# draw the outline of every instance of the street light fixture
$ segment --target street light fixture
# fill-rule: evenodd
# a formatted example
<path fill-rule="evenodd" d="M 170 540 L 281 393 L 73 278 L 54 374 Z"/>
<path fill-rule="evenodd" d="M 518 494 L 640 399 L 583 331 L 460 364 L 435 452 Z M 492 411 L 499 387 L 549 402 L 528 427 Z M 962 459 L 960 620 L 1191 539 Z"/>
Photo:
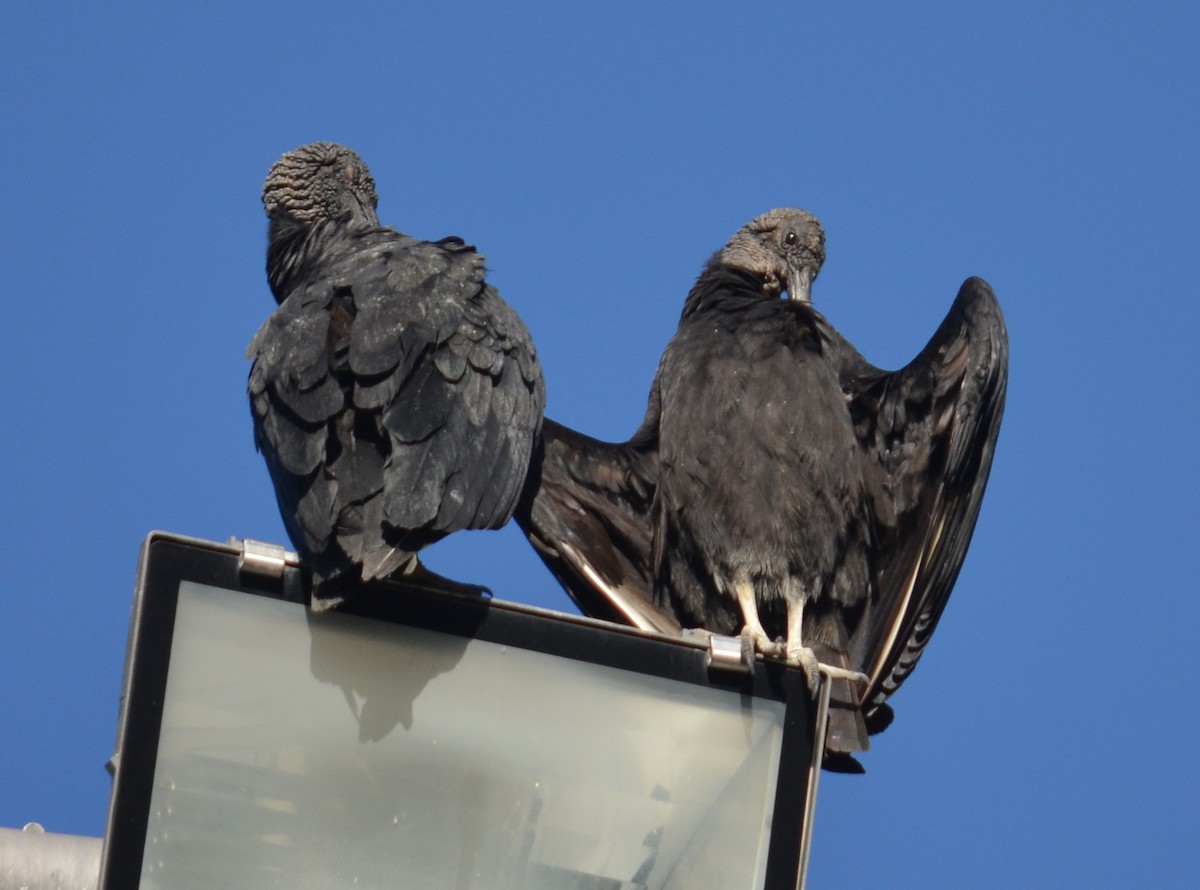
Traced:
<path fill-rule="evenodd" d="M 801 673 L 773 663 L 738 672 L 713 661 L 707 640 L 664 637 L 494 599 L 450 596 L 385 583 L 332 613 L 307 609 L 307 582 L 293 555 L 249 542 L 223 545 L 154 533 L 143 547 L 129 638 L 110 813 L 102 864 L 101 890 L 220 888 L 462 888 L 530 890 L 726 887 L 790 890 L 797 885 L 815 711 Z"/>

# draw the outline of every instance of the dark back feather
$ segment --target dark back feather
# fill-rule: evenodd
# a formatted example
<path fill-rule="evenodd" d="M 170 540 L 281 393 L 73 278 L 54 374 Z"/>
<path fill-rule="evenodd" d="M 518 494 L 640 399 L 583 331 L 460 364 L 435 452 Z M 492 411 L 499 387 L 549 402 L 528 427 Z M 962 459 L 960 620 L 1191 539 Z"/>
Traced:
<path fill-rule="evenodd" d="M 462 528 L 499 528 L 511 515 L 525 481 L 540 426 L 545 397 L 541 371 L 528 330 L 517 315 L 484 280 L 484 257 L 455 237 L 431 244 L 379 226 L 374 214 L 374 182 L 356 154 L 327 142 L 286 154 L 272 171 L 263 195 L 271 220 L 267 275 L 279 305 L 251 342 L 249 389 L 256 440 L 271 473 L 284 522 L 298 552 L 312 564 L 319 586 L 332 580 L 372 580 L 396 571 L 424 546 Z"/>

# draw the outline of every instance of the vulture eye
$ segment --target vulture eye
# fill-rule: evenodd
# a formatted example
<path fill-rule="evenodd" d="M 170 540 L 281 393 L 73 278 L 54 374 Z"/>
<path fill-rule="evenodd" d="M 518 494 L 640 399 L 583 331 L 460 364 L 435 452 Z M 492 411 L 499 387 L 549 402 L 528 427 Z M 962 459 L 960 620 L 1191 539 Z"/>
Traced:
<path fill-rule="evenodd" d="M 784 244 L 789 246 L 794 245 L 797 241 L 797 234 L 793 231 L 789 231 L 786 235 L 784 239 Z"/>

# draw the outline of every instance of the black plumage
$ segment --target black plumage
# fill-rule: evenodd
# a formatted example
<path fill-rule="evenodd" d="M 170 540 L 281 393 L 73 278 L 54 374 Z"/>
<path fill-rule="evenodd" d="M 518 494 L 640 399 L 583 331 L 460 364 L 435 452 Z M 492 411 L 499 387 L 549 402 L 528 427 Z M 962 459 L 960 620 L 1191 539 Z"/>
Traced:
<path fill-rule="evenodd" d="M 543 452 L 528 480 L 527 490 L 514 516 L 536 551 L 585 615 L 667 634 L 678 634 L 684 629 L 673 611 L 655 601 L 651 547 L 653 535 L 650 519 L 659 471 L 656 426 L 648 423 L 628 443 L 608 443 L 583 435 L 546 417 L 543 424 Z"/>
<path fill-rule="evenodd" d="M 912 671 L 941 615 L 966 553 L 988 476 L 1004 403 L 1008 339 L 999 305 L 985 281 L 967 279 L 945 320 L 921 354 L 902 370 L 888 373 L 871 365 L 810 305 L 810 289 L 824 259 L 824 234 L 815 217 L 786 207 L 749 222 L 709 261 L 686 300 L 680 324 L 660 363 L 642 426 L 627 443 L 602 443 L 546 420 L 543 462 L 516 515 L 537 550 L 584 612 L 664 633 L 695 626 L 723 634 L 746 633 L 762 653 L 804 666 L 814 682 L 818 661 L 832 667 L 835 704 L 828 742 L 833 758 L 867 748 L 866 735 L 886 727 L 892 713 L 885 701 Z"/>
<path fill-rule="evenodd" d="M 425 242 L 379 225 L 374 179 L 356 153 L 334 143 L 314 143 L 283 155 L 270 170 L 262 195 L 270 226 L 266 273 L 278 306 L 251 341 L 249 391 L 256 442 L 268 465 L 287 532 L 300 555 L 311 565 L 319 601 L 335 601 L 356 583 L 405 574 L 411 579 L 429 578 L 415 558 L 418 550 L 459 529 L 501 527 L 511 516 L 527 474 L 544 409 L 544 382 L 531 337 L 520 318 L 485 281 L 484 257 L 457 237 Z"/>

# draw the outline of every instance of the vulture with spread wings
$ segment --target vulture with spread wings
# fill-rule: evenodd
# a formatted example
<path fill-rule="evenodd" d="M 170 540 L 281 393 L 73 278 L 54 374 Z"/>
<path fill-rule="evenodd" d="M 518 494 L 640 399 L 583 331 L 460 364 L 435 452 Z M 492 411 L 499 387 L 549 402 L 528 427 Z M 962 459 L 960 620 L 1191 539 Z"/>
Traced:
<path fill-rule="evenodd" d="M 815 687 L 819 662 L 834 683 L 826 767 L 858 771 L 852 756 L 892 719 L 887 699 L 912 671 L 939 620 L 965 557 L 988 477 L 1005 399 L 1008 335 L 992 288 L 979 278 L 967 279 L 933 339 L 908 366 L 891 373 L 871 365 L 810 304 L 811 287 L 824 259 L 824 233 L 816 218 L 803 211 L 783 207 L 748 222 L 708 263 L 685 301 L 681 322 L 658 367 L 643 424 L 627 443 L 602 443 L 546 419 L 543 454 L 515 516 L 536 550 L 584 613 L 667 634 L 695 627 L 722 634 L 741 633 L 760 652 L 802 667 Z"/>
<path fill-rule="evenodd" d="M 529 332 L 518 316 L 485 281 L 484 257 L 458 238 L 424 242 L 379 224 L 374 180 L 357 153 L 337 144 L 320 141 L 285 154 L 272 166 L 262 194 L 269 220 L 268 279 L 278 306 L 256 334 L 247 351 L 253 362 L 248 385 L 257 446 L 265 458 L 288 535 L 314 574 L 316 606 L 336 603 L 348 589 L 362 582 L 403 575 L 409 582 L 461 588 L 422 569 L 415 554 L 422 548 L 459 529 L 498 528 L 510 518 L 522 490 L 540 429 L 545 398 L 542 374 Z"/>

